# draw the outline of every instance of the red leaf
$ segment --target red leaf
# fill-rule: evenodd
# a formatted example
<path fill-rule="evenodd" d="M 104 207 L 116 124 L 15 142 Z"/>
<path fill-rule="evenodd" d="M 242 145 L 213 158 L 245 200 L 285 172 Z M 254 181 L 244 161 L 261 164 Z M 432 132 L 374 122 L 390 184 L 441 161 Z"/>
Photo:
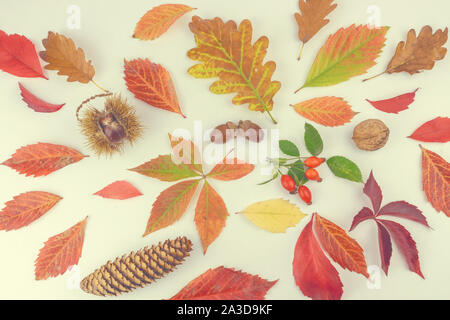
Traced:
<path fill-rule="evenodd" d="M 250 274 L 221 266 L 217 268 L 208 270 L 204 273 L 188 283 L 183 289 L 169 300 L 264 300 L 267 292 L 279 280 L 270 281 L 260 278 L 259 276 Z"/>
<path fill-rule="evenodd" d="M 74 149 L 65 146 L 46 143 L 36 143 L 38 144 L 29 145 L 18 149 L 12 157 L 4 162 L 2 164 L 7 166 L 26 176 L 32 176 L 36 177 L 41 176 L 45 176 L 70 164 L 75 163 L 86 157 Z"/>
<path fill-rule="evenodd" d="M 296 283 L 304 295 L 308 296 L 314 300 L 340 300 L 343 293 L 342 284 L 337 271 L 328 260 L 313 233 L 312 228 L 312 219 L 305 227 L 299 237 L 295 247 L 293 265 L 293 275 Z"/>
<path fill-rule="evenodd" d="M 23 86 L 20 82 L 19 86 L 23 100 L 30 108 L 37 112 L 50 113 L 55 112 L 61 109 L 65 104 L 56 105 L 48 103 L 42 100 L 34 95 L 29 91 L 25 88 Z"/>
<path fill-rule="evenodd" d="M 351 231 L 360 223 L 366 220 L 375 218 L 372 210 L 366 207 L 360 210 L 360 211 L 353 219 L 353 221 L 349 231 Z"/>
<path fill-rule="evenodd" d="M 410 270 L 416 273 L 423 278 L 424 277 L 420 269 L 420 265 L 418 253 L 415 242 L 412 238 L 409 232 L 401 225 L 395 222 L 387 220 L 378 219 L 377 221 L 381 223 L 389 232 L 405 259 L 407 263 Z"/>
<path fill-rule="evenodd" d="M 249 174 L 254 169 L 254 165 L 246 163 L 241 163 L 235 158 L 233 159 L 225 159 L 220 163 L 215 166 L 207 176 L 207 177 L 212 178 L 218 180 L 226 181 L 235 180 L 239 179 Z"/>
<path fill-rule="evenodd" d="M 438 212 L 442 211 L 450 218 L 450 166 L 447 161 L 437 154 L 420 146 L 422 151 L 422 176 L 423 188 L 428 200 Z"/>
<path fill-rule="evenodd" d="M 372 170 L 368 179 L 365 184 L 363 191 L 370 199 L 372 203 L 373 208 L 375 215 L 376 215 L 380 208 L 382 200 L 382 193 L 381 189 L 378 184 L 373 175 L 373 174 Z"/>
<path fill-rule="evenodd" d="M 130 92 L 134 94 L 136 98 L 141 100 L 155 107 L 180 114 L 185 118 L 185 115 L 181 112 L 176 92 L 171 77 L 167 70 L 160 65 L 151 62 L 147 59 L 136 59 L 129 61 L 125 60 L 125 78 L 126 84 Z"/>
<path fill-rule="evenodd" d="M 450 141 L 450 118 L 446 117 L 439 117 L 427 122 L 418 128 L 409 138 L 425 142 L 446 142 Z"/>
<path fill-rule="evenodd" d="M 392 254 L 392 247 L 391 238 L 389 233 L 386 229 L 381 223 L 377 221 L 378 232 L 378 236 L 380 255 L 382 268 L 386 275 L 387 277 L 390 263 L 390 261 Z"/>
<path fill-rule="evenodd" d="M 404 201 L 395 201 L 397 202 L 392 202 L 384 206 L 376 215 L 377 216 L 386 215 L 403 218 L 417 222 L 429 227 L 428 222 L 427 224 L 426 218 L 419 209 L 415 206 Z"/>
<path fill-rule="evenodd" d="M 401 111 L 408 109 L 409 105 L 414 101 L 416 93 L 418 89 L 415 90 L 415 91 L 397 96 L 389 99 L 376 101 L 371 101 L 366 99 L 369 103 L 377 109 L 384 112 L 397 114 Z"/>
<path fill-rule="evenodd" d="M 129 182 L 121 180 L 123 181 L 117 181 L 107 186 L 101 190 L 93 194 L 100 196 L 104 198 L 113 199 L 123 200 L 135 197 L 142 195 L 142 193 L 131 184 Z"/>
<path fill-rule="evenodd" d="M 48 79 L 43 73 L 36 51 L 34 44 L 30 40 L 23 36 L 16 34 L 8 35 L 4 32 L 0 30 L 0 70 L 16 76 L 29 78 L 42 77 L 40 78 Z"/>
<path fill-rule="evenodd" d="M 50 277 L 55 277 L 65 273 L 68 268 L 74 265 L 77 265 L 82 252 L 84 237 L 85 226 L 87 217 L 86 218 L 67 230 L 48 239 L 44 246 L 40 251 L 35 263 L 35 276 L 36 280 L 44 280 Z"/>
<path fill-rule="evenodd" d="M 7 202 L 5 208 L 0 213 L 0 230 L 4 230 L 8 231 L 21 228 L 28 225 L 42 216 L 56 205 L 62 198 L 56 195 L 50 193 L 38 191 L 23 193 L 13 198 L 13 200 Z"/>

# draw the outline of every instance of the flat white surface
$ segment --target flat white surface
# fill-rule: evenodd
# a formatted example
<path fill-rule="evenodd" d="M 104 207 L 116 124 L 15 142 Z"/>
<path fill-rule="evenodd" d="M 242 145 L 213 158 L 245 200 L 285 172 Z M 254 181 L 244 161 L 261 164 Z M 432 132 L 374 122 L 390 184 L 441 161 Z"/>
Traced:
<path fill-rule="evenodd" d="M 247 18 L 253 23 L 254 41 L 263 34 L 271 39 L 266 59 L 277 61 L 277 68 L 273 78 L 282 82 L 282 87 L 275 97 L 274 116 L 278 119 L 281 138 L 293 140 L 303 147 L 303 119 L 288 105 L 314 97 L 333 95 L 345 98 L 359 114 L 347 125 L 334 128 L 317 126 L 325 142 L 324 156 L 343 155 L 355 161 L 366 178 L 372 169 L 383 190 L 384 202 L 405 200 L 418 206 L 426 216 L 433 230 L 402 220 L 417 243 L 424 280 L 409 270 L 395 245 L 388 278 L 381 274 L 379 290 L 369 289 L 361 275 L 338 269 L 344 286 L 343 299 L 450 299 L 448 244 L 450 240 L 450 220 L 441 213 L 437 213 L 427 201 L 421 187 L 420 151 L 418 142 L 406 138 L 421 124 L 438 116 L 449 116 L 448 87 L 450 71 L 450 58 L 437 62 L 434 69 L 414 76 L 405 73 L 383 76 L 365 83 L 361 82 L 364 75 L 331 87 L 305 89 L 295 96 L 292 92 L 302 85 L 317 52 L 328 36 L 340 27 L 366 23 L 369 18 L 367 10 L 370 5 L 378 6 L 382 25 L 390 26 L 385 47 L 375 66 L 368 71 L 368 76 L 383 71 L 393 54 L 398 41 L 405 39 L 408 30 L 430 24 L 434 29 L 447 27 L 450 3 L 445 0 L 424 1 L 414 0 L 337 0 L 338 7 L 330 16 L 331 21 L 306 45 L 301 63 L 296 60 L 300 44 L 293 15 L 298 9 L 296 0 L 271 1 L 267 0 L 177 0 L 199 9 L 185 15 L 163 37 L 151 42 L 131 38 L 136 23 L 147 10 L 166 1 L 144 0 L 117 1 L 83 0 L 37 1 L 1 0 L 0 5 L 0 29 L 8 33 L 23 34 L 34 42 L 38 50 L 44 49 L 41 42 L 49 30 L 70 36 L 83 50 L 96 68 L 95 80 L 112 91 L 121 92 L 135 107 L 146 128 L 144 137 L 132 148 L 127 148 L 125 154 L 111 159 L 99 158 L 86 148 L 75 118 L 75 109 L 83 99 L 99 92 L 93 85 L 67 82 L 53 71 L 44 71 L 50 79 L 20 79 L 0 71 L 0 160 L 5 161 L 20 147 L 40 142 L 68 145 L 92 156 L 43 178 L 26 177 L 4 166 L 0 167 L 0 204 L 9 201 L 14 196 L 27 191 L 38 190 L 56 193 L 64 198 L 55 208 L 29 226 L 16 231 L 0 232 L 0 298 L 49 299 L 92 299 L 96 298 L 68 285 L 76 272 L 43 281 L 34 281 L 34 262 L 43 243 L 50 237 L 65 230 L 88 215 L 84 247 L 78 273 L 83 277 L 112 258 L 179 235 L 187 235 L 195 243 L 192 255 L 182 266 L 168 276 L 147 287 L 118 297 L 122 299 L 168 299 L 188 282 L 208 269 L 223 265 L 279 281 L 267 294 L 267 299 L 306 299 L 295 285 L 292 273 L 292 263 L 295 244 L 307 218 L 283 234 L 273 234 L 259 229 L 243 217 L 234 213 L 257 201 L 283 197 L 292 201 L 307 213 L 317 212 L 348 230 L 355 213 L 370 202 L 362 193 L 362 185 L 334 177 L 325 166 L 319 169 L 324 181 L 321 185 L 310 183 L 315 203 L 306 208 L 297 197 L 287 195 L 277 183 L 257 186 L 264 178 L 258 169 L 242 180 L 228 182 L 212 181 L 213 185 L 226 202 L 230 215 L 223 232 L 204 256 L 193 220 L 195 205 L 191 205 L 181 220 L 170 227 L 142 237 L 152 204 L 159 193 L 174 183 L 161 182 L 126 170 L 170 151 L 166 134 L 178 128 L 193 129 L 194 120 L 203 120 L 203 127 L 210 128 L 225 122 L 250 119 L 267 128 L 275 128 L 266 115 L 249 111 L 245 106 L 232 106 L 232 95 L 214 95 L 207 90 L 213 80 L 196 80 L 185 72 L 193 63 L 185 54 L 195 43 L 187 25 L 193 14 L 206 18 L 220 17 L 237 21 Z M 127 91 L 123 78 L 123 60 L 142 57 L 160 63 L 170 70 L 186 120 L 175 114 L 156 109 L 136 99 Z M 390 127 L 391 135 L 387 146 L 373 153 L 361 151 L 354 146 L 351 137 L 354 125 L 368 118 L 380 118 Z M 380 112 L 367 103 L 364 99 L 379 100 L 409 92 L 419 87 L 416 100 L 408 110 L 396 115 Z M 368 265 L 380 265 L 375 223 L 365 222 L 350 234 L 364 247 Z M 91 195 L 113 181 L 124 179 L 132 183 L 145 195 L 125 201 L 108 200 Z M 19 94 L 18 80 L 32 92 L 51 102 L 67 104 L 59 112 L 51 114 L 36 113 L 26 107 Z M 71 30 L 66 25 L 68 7 L 74 4 L 81 8 L 81 30 Z M 450 159 L 449 144 L 425 143 L 426 147 Z"/>

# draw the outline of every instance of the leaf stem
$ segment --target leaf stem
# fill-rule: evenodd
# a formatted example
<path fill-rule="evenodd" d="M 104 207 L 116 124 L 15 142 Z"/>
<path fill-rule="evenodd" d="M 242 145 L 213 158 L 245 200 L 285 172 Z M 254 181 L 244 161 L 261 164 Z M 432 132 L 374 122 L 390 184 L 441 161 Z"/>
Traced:
<path fill-rule="evenodd" d="M 373 79 L 384 74 L 385 73 L 387 72 L 385 71 L 383 72 L 378 74 L 374 76 L 367 78 L 361 81 L 365 82 L 369 80 Z"/>
<path fill-rule="evenodd" d="M 301 87 L 294 92 L 294 94 L 298 93 L 300 90 L 304 88 L 304 86 Z"/>
<path fill-rule="evenodd" d="M 98 84 L 92 79 L 91 82 L 97 87 L 101 90 L 107 93 L 109 93 L 109 91 L 105 89 Z"/>
<path fill-rule="evenodd" d="M 301 59 L 305 43 L 303 41 L 301 47 L 297 60 L 300 61 Z"/>

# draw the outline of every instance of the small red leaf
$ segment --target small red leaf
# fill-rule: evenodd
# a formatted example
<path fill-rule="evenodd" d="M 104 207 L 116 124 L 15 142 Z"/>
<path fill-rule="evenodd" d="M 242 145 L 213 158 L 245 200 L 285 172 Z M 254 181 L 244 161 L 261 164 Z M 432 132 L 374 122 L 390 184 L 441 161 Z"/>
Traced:
<path fill-rule="evenodd" d="M 368 179 L 365 184 L 363 191 L 370 199 L 372 203 L 373 208 L 375 215 L 376 215 L 380 208 L 382 200 L 382 193 L 381 189 L 378 184 L 373 175 L 373 174 L 372 170 Z"/>
<path fill-rule="evenodd" d="M 387 99 L 385 100 L 373 101 L 366 99 L 369 103 L 377 109 L 384 112 L 397 114 L 401 111 L 408 109 L 409 105 L 414 101 L 416 93 L 418 89 L 415 90 L 415 91 L 397 96 L 393 98 Z"/>
<path fill-rule="evenodd" d="M 419 209 L 415 206 L 405 201 L 395 201 L 397 202 L 392 202 L 386 205 L 380 210 L 376 216 L 386 215 L 403 218 L 417 222 L 429 227 L 428 222 L 427 224 L 426 218 Z"/>
<path fill-rule="evenodd" d="M 107 186 L 101 190 L 93 194 L 100 196 L 104 198 L 113 199 L 123 200 L 135 197 L 142 195 L 142 193 L 130 183 L 122 180 L 123 181 L 117 181 Z"/>
<path fill-rule="evenodd" d="M 427 142 L 446 142 L 450 141 L 450 118 L 446 117 L 439 117 L 427 122 L 418 128 L 409 138 L 420 141 Z"/>
<path fill-rule="evenodd" d="M 390 261 L 392 254 L 392 247 L 391 238 L 389 233 L 386 229 L 381 223 L 377 221 L 378 233 L 379 246 L 381 262 L 382 268 L 386 275 L 387 277 L 390 263 Z"/>
<path fill-rule="evenodd" d="M 350 231 L 351 231 L 360 223 L 366 220 L 375 218 L 372 210 L 366 207 L 360 210 L 360 211 L 354 218 L 351 226 L 349 230 Z"/>
<path fill-rule="evenodd" d="M 56 112 L 57 111 L 61 109 L 65 104 L 61 104 L 57 105 L 48 103 L 42 100 L 34 95 L 29 91 L 20 83 L 19 82 L 19 86 L 23 100 L 30 108 L 37 112 L 48 113 Z"/>
<path fill-rule="evenodd" d="M 20 77 L 32 78 L 39 77 L 46 79 L 48 79 L 43 73 L 36 51 L 34 44 L 30 40 L 23 36 L 16 34 L 8 35 L 4 32 L 0 30 L 0 70 L 11 74 Z"/>
<path fill-rule="evenodd" d="M 254 165 L 246 163 L 241 163 L 235 158 L 233 159 L 225 159 L 220 163 L 215 166 L 207 176 L 208 177 L 213 179 L 225 181 L 236 180 L 241 178 L 247 175 L 253 171 Z"/>

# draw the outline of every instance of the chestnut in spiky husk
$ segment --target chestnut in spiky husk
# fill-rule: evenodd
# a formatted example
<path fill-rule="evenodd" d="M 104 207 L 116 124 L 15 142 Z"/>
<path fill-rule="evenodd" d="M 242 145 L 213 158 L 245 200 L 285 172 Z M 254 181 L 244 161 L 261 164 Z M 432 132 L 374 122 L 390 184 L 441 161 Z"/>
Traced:
<path fill-rule="evenodd" d="M 93 107 L 89 107 L 84 113 L 83 117 L 79 118 L 82 132 L 87 138 L 87 142 L 90 148 L 98 155 L 111 155 L 116 152 L 123 152 L 124 143 L 128 141 L 131 145 L 142 134 L 142 127 L 135 113 L 134 108 L 127 104 L 126 100 L 122 99 L 119 95 L 112 95 L 106 98 L 104 111 L 100 111 Z"/>

